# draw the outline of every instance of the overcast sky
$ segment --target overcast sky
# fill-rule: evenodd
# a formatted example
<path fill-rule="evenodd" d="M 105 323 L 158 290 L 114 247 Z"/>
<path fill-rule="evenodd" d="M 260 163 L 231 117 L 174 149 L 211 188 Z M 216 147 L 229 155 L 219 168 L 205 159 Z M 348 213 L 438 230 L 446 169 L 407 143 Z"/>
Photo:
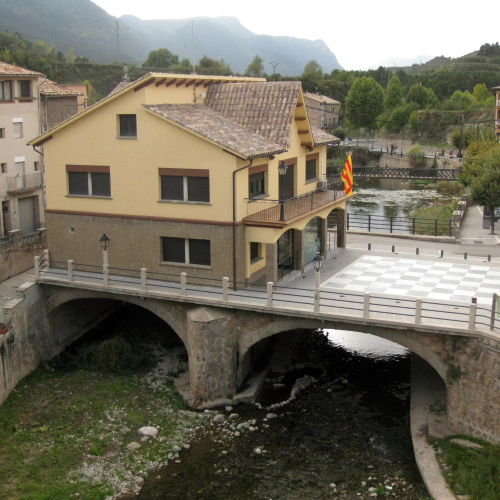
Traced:
<path fill-rule="evenodd" d="M 452 0 L 378 0 L 358 0 L 354 2 L 331 0 L 317 0 L 313 2 L 298 2 L 278 0 L 254 0 L 250 2 L 228 0 L 164 2 L 147 0 L 92 0 L 114 17 L 129 14 L 144 19 L 178 19 L 196 17 L 235 16 L 248 29 L 257 34 L 293 36 L 312 40 L 323 39 L 345 69 L 363 69 L 392 57 L 414 58 L 420 55 L 456 57 L 475 51 L 484 43 L 493 43 L 499 40 L 499 36 L 496 3 L 491 0 L 475 3 Z"/>

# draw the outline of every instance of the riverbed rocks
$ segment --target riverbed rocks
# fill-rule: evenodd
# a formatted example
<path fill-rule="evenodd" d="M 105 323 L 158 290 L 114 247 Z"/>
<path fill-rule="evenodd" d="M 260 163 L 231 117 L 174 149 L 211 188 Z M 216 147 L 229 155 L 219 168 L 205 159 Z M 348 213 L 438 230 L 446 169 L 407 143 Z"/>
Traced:
<path fill-rule="evenodd" d="M 141 445 L 139 443 L 135 442 L 132 442 L 127 445 L 127 449 L 132 450 L 130 451 L 135 451 L 141 448 Z"/>
<path fill-rule="evenodd" d="M 145 426 L 147 427 L 143 427 L 138 430 L 138 434 L 142 436 L 146 436 L 153 437 L 157 436 L 158 432 L 158 429 L 155 427 L 149 426 Z"/>
<path fill-rule="evenodd" d="M 225 419 L 224 415 L 220 414 L 218 414 L 213 418 L 212 422 L 216 424 L 224 423 Z"/>

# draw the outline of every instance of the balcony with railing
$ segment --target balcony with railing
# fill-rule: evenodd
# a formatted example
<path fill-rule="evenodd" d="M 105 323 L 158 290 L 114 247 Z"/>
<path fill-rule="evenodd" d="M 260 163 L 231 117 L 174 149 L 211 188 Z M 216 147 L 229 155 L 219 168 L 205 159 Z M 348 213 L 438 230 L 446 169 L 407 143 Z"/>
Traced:
<path fill-rule="evenodd" d="M 283 226 L 291 221 L 314 211 L 318 211 L 333 203 L 339 199 L 345 197 L 342 181 L 337 180 L 335 181 L 323 181 L 325 185 L 318 189 L 286 200 L 252 199 L 246 199 L 247 211 L 247 215 L 242 219 L 248 223 L 270 223 L 277 226 Z"/>
<path fill-rule="evenodd" d="M 40 171 L 36 173 L 27 175 L 19 175 L 15 177 L 7 177 L 7 193 L 14 194 L 32 191 L 38 189 L 42 187 L 42 175 Z"/>

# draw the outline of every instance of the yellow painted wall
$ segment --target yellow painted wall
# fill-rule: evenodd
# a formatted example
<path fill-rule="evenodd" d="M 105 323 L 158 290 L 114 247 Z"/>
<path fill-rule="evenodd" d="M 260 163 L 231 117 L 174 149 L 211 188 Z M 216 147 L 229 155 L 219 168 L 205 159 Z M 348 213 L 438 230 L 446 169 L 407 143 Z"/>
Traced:
<path fill-rule="evenodd" d="M 223 221 L 232 221 L 232 173 L 237 158 L 224 152 L 218 147 L 179 128 L 152 114 L 141 106 L 144 101 L 144 89 L 136 93 L 130 92 L 74 122 L 72 126 L 61 130 L 44 145 L 47 193 L 47 208 L 52 209 L 130 215 Z M 160 183 L 158 168 L 181 168 L 210 169 L 211 204 L 173 203 L 160 203 Z M 66 164 L 81 165 L 109 165 L 111 174 L 111 199 L 68 196 Z M 118 138 L 118 114 L 137 114 L 137 139 Z"/>
<path fill-rule="evenodd" d="M 254 240 L 247 240 L 246 263 L 246 268 L 247 270 L 246 277 L 250 277 L 254 273 L 260 270 L 266 266 L 266 248 L 265 244 L 260 244 L 260 259 L 253 263 L 250 260 L 250 242 Z"/>

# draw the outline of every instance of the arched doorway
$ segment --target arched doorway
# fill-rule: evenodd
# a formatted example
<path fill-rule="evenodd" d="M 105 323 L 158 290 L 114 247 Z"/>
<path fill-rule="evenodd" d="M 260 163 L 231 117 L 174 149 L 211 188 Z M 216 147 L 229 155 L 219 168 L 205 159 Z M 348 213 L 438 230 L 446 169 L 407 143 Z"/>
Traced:
<path fill-rule="evenodd" d="M 304 236 L 304 265 L 306 265 L 312 261 L 317 252 L 321 253 L 322 243 L 322 224 L 321 226 L 322 219 L 319 217 L 313 217 L 305 227 L 303 232 Z"/>
<path fill-rule="evenodd" d="M 334 240 L 335 244 L 333 246 L 336 248 L 345 248 L 346 244 L 346 237 L 345 214 L 345 209 L 339 208 L 334 208 L 328 216 L 328 232 L 334 236 Z"/>

